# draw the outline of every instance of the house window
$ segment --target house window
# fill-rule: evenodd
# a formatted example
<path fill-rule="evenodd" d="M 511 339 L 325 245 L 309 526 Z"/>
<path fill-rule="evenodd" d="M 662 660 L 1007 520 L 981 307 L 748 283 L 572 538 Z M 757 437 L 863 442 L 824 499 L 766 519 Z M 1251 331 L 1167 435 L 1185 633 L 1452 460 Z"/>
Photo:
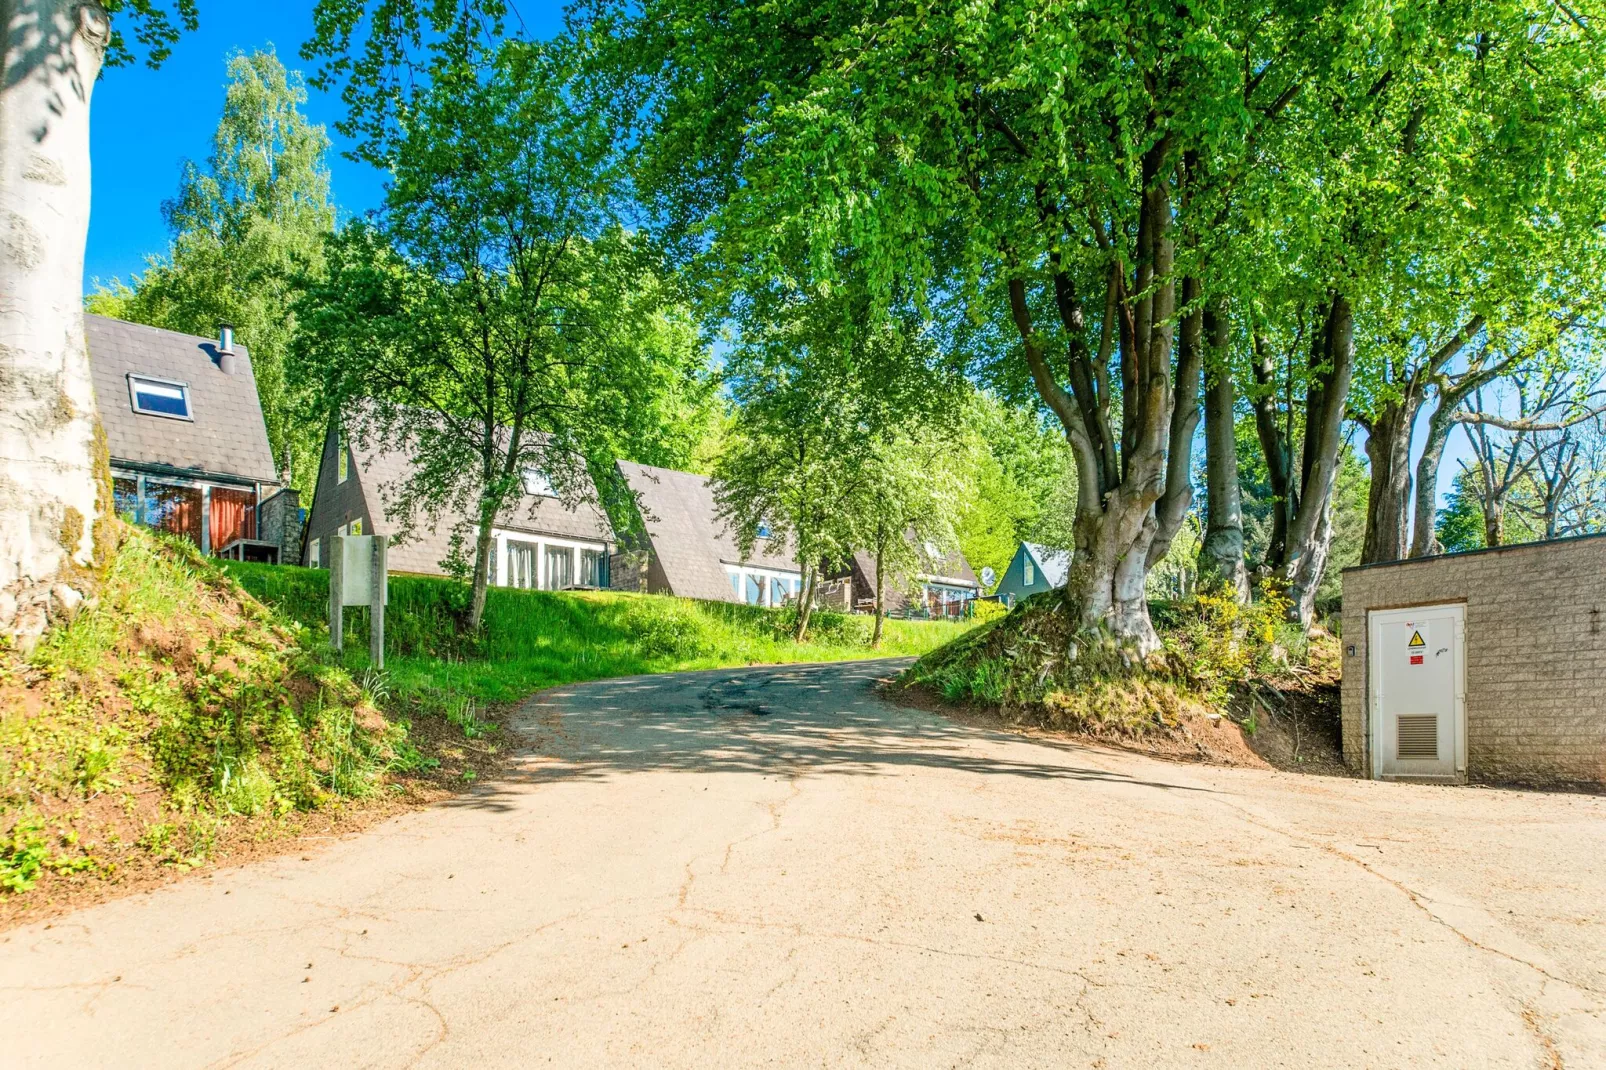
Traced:
<path fill-rule="evenodd" d="M 739 599 L 742 595 L 743 589 L 743 579 L 741 571 L 734 571 L 729 573 L 729 577 L 733 588 L 733 592 Z"/>
<path fill-rule="evenodd" d="M 309 567 L 316 568 L 321 567 L 321 538 L 315 538 L 310 542 L 309 557 Z"/>
<path fill-rule="evenodd" d="M 772 529 L 770 525 L 767 521 L 761 521 L 757 526 L 756 535 L 758 538 L 767 539 L 771 537 L 772 533 Z"/>
<path fill-rule="evenodd" d="M 581 555 L 581 567 L 580 584 L 584 586 L 599 587 L 605 587 L 605 556 L 602 551 L 590 550 L 582 550 Z"/>
<path fill-rule="evenodd" d="M 782 606 L 788 598 L 787 581 L 780 578 L 771 578 L 771 589 L 770 606 Z"/>
<path fill-rule="evenodd" d="M 337 483 L 345 483 L 349 477 L 349 467 L 348 444 L 343 434 L 338 436 L 337 441 Z"/>
<path fill-rule="evenodd" d="M 546 551 L 547 590 L 563 590 L 573 585 L 573 551 L 568 548 L 553 547 L 549 546 Z"/>
<path fill-rule="evenodd" d="M 349 534 L 353 536 L 361 536 L 363 533 L 363 522 L 360 518 L 352 521 L 349 526 Z"/>
<path fill-rule="evenodd" d="M 156 379 L 129 374 L 128 379 L 132 405 L 135 412 L 143 414 L 183 420 L 192 420 L 187 383 Z"/>
<path fill-rule="evenodd" d="M 763 604 L 764 581 L 762 577 L 750 573 L 746 575 L 747 583 L 745 599 L 746 604 L 755 605 Z"/>
<path fill-rule="evenodd" d="M 113 501 L 115 514 L 128 523 L 137 523 L 139 519 L 139 504 L 138 481 L 132 478 L 118 477 L 113 479 Z"/>
<path fill-rule="evenodd" d="M 507 541 L 507 586 L 533 590 L 538 587 L 537 567 L 538 563 L 538 546 L 534 543 L 512 540 Z"/>
<path fill-rule="evenodd" d="M 1033 586 L 1035 582 L 1035 567 L 1033 562 L 1029 559 L 1024 562 L 1024 586 L 1029 587 Z"/>
<path fill-rule="evenodd" d="M 144 524 L 156 530 L 182 536 L 199 546 L 202 541 L 203 494 L 200 488 L 163 483 L 147 478 L 144 506 Z"/>
<path fill-rule="evenodd" d="M 556 493 L 548 476 L 535 467 L 524 467 L 521 471 L 523 487 L 526 494 L 533 496 L 553 498 L 557 497 Z"/>

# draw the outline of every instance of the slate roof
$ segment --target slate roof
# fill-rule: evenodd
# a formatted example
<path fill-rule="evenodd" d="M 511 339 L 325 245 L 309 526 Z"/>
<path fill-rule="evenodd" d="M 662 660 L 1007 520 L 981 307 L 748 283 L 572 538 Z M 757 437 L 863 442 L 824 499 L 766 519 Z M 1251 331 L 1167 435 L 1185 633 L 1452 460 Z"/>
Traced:
<path fill-rule="evenodd" d="M 1039 572 L 1051 588 L 1059 588 L 1064 586 L 1067 580 L 1071 557 L 1070 552 L 1051 548 L 1038 544 L 1022 543 L 1035 561 Z"/>
<path fill-rule="evenodd" d="M 218 366 L 217 341 L 93 315 L 85 315 L 86 336 L 99 413 L 112 460 L 193 470 L 200 475 L 278 484 L 277 475 L 248 352 L 237 344 L 234 374 L 225 374 Z M 193 420 L 188 421 L 134 412 L 127 378 L 130 373 L 187 383 Z"/>
<path fill-rule="evenodd" d="M 583 541 L 613 543 L 612 527 L 604 512 L 595 503 L 596 494 L 588 476 L 583 476 L 580 489 L 590 500 L 569 507 L 557 499 L 525 494 L 498 519 L 497 527 L 511 531 Z M 385 509 L 385 498 L 413 474 L 413 459 L 402 449 L 371 445 L 367 449 L 354 440 L 348 442 L 359 471 L 359 484 L 374 534 L 394 535 L 397 527 Z M 387 563 L 391 570 L 431 574 L 441 572 L 441 562 L 449 555 L 452 532 L 469 519 L 459 510 L 447 510 L 433 520 L 424 516 L 416 517 L 408 540 L 390 546 Z"/>
<path fill-rule="evenodd" d="M 744 560 L 726 524 L 718 518 L 713 486 L 705 476 L 621 461 L 616 466 L 636 500 L 650 543 L 673 595 L 715 601 L 738 601 L 724 566 L 730 564 L 802 572 L 791 546 L 780 540 L 759 540 L 752 557 Z"/>
<path fill-rule="evenodd" d="M 920 574 L 921 581 L 961 587 L 969 587 L 979 591 L 981 585 L 969 562 L 960 551 L 956 550 L 934 561 L 927 559 L 924 563 L 927 571 Z M 876 583 L 877 573 L 875 556 L 867 551 L 859 551 L 854 554 L 854 563 L 872 591 Z M 902 596 L 900 592 L 887 591 L 888 605 L 901 604 Z M 912 531 L 906 535 L 906 541 L 913 545 L 915 540 Z M 927 558 L 922 548 L 921 557 Z"/>

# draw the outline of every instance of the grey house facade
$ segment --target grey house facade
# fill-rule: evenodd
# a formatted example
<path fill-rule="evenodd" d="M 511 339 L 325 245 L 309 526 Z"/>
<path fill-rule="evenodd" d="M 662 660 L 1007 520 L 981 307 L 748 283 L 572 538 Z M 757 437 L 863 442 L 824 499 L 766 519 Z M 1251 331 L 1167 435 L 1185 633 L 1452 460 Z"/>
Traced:
<path fill-rule="evenodd" d="M 1052 549 L 1038 544 L 1022 542 L 1000 580 L 995 594 L 1003 605 L 1012 606 L 1028 596 L 1063 587 L 1066 583 L 1071 555 L 1065 551 Z"/>
<path fill-rule="evenodd" d="M 613 588 L 707 600 L 777 606 L 799 596 L 803 572 L 791 547 L 782 540 L 759 538 L 752 554 L 743 556 L 726 524 L 719 519 L 713 488 L 706 476 L 621 461 L 616 467 L 633 499 L 639 518 L 638 544 L 628 546 L 614 559 Z"/>
<path fill-rule="evenodd" d="M 589 499 L 570 506 L 561 501 L 538 472 L 525 473 L 525 494 L 499 518 L 493 529 L 491 585 L 546 590 L 609 587 L 609 561 L 614 542 L 613 530 L 587 479 L 580 492 Z M 317 484 L 307 526 L 305 565 L 327 568 L 332 535 L 398 535 L 401 524 L 386 506 L 414 471 L 412 460 L 403 448 L 366 447 L 349 440 L 332 424 L 326 435 Z M 454 531 L 463 531 L 469 555 L 476 532 L 470 517 L 449 510 L 438 517 L 417 519 L 406 538 L 391 544 L 387 555 L 391 572 L 439 576 L 447 575 Z"/>
<path fill-rule="evenodd" d="M 1451 782 L 1479 781 L 1606 786 L 1606 535 L 1584 537 L 1346 569 L 1343 575 L 1342 739 L 1345 762 L 1357 773 L 1371 777 Z"/>
<path fill-rule="evenodd" d="M 888 582 L 883 592 L 884 608 L 889 616 L 919 618 L 956 618 L 965 616 L 973 600 L 979 596 L 982 587 L 968 560 L 958 550 L 945 554 L 935 545 L 919 545 L 912 533 L 907 538 L 921 560 L 923 571 L 907 582 Z M 855 553 L 842 578 L 848 583 L 851 610 L 860 613 L 874 613 L 877 579 L 877 567 L 874 555 L 864 550 Z"/>
<path fill-rule="evenodd" d="M 232 343 L 232 329 L 225 328 L 218 339 L 207 339 L 88 314 L 85 325 L 98 409 L 110 453 L 115 511 L 133 522 L 190 539 L 205 553 L 277 563 L 299 559 L 302 522 L 299 495 L 278 480 L 248 352 Z"/>

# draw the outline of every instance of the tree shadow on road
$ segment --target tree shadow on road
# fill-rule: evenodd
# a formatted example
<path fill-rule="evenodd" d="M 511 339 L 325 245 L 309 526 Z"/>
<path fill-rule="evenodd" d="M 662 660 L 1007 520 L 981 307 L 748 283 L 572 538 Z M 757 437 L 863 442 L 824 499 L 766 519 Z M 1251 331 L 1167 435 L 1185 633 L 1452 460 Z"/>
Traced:
<path fill-rule="evenodd" d="M 901 661 L 733 670 L 633 678 L 561 688 L 537 696 L 520 709 L 514 726 L 528 746 L 504 776 L 444 805 L 486 810 L 513 809 L 515 797 L 535 785 L 600 780 L 633 773 L 669 770 L 697 774 L 743 773 L 782 777 L 853 776 L 898 778 L 925 769 L 1036 780 L 1092 782 L 1190 792 L 1211 789 L 1139 779 L 1079 762 L 1079 749 L 1041 746 L 1019 736 L 958 724 L 942 716 L 888 704 L 873 687 L 903 666 Z M 1018 758 L 1023 743 L 1042 756 L 1041 761 Z"/>

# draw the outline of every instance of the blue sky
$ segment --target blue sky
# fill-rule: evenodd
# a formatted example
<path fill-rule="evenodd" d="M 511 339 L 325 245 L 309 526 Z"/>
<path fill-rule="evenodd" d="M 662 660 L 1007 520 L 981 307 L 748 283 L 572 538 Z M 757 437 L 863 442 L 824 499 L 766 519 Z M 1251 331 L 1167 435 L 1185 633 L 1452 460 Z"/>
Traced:
<path fill-rule="evenodd" d="M 159 71 L 137 66 L 108 70 L 96 88 L 92 114 L 93 201 L 85 270 L 86 290 L 96 279 L 127 278 L 142 270 L 146 254 L 165 252 L 169 238 L 161 214 L 161 203 L 175 195 L 183 159 L 205 160 L 222 106 L 227 58 L 236 50 L 250 51 L 272 45 L 291 69 L 306 69 L 298 50 L 311 33 L 313 0 L 200 0 L 200 30 L 183 38 Z M 383 176 L 369 167 L 337 157 L 330 160 L 334 198 L 346 217 L 377 206 L 383 191 Z M 516 5 L 527 29 L 540 35 L 554 31 L 560 22 L 562 4 L 520 0 Z M 306 110 L 312 120 L 329 128 L 338 150 L 345 146 L 332 127 L 342 114 L 337 94 L 311 94 Z"/>

